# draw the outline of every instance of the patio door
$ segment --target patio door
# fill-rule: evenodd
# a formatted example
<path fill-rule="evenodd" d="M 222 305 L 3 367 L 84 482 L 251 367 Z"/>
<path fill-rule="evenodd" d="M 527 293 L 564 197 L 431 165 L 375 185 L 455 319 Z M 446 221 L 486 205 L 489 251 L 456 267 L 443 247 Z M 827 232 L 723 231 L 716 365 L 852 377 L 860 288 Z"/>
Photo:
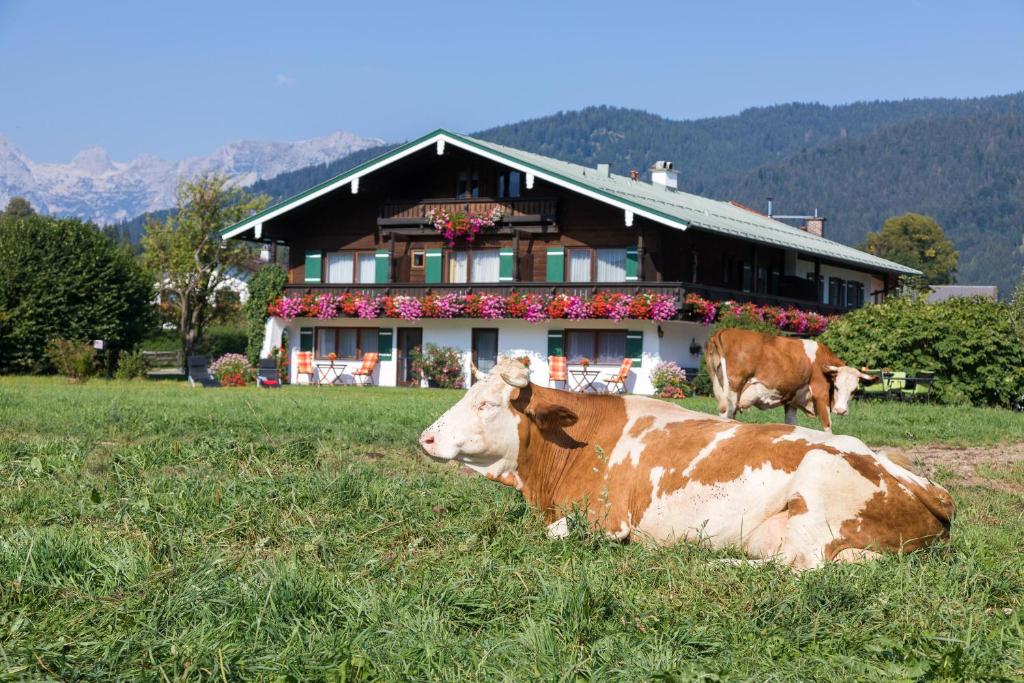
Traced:
<path fill-rule="evenodd" d="M 498 357 L 498 330 L 491 328 L 478 328 L 472 330 L 472 361 L 481 372 L 487 373 L 496 365 Z M 475 383 L 476 379 L 474 376 L 471 380 Z"/>
<path fill-rule="evenodd" d="M 402 386 L 410 386 L 416 384 L 412 377 L 412 350 L 422 346 L 422 328 L 398 328 L 398 341 L 397 345 L 398 361 L 398 384 Z"/>

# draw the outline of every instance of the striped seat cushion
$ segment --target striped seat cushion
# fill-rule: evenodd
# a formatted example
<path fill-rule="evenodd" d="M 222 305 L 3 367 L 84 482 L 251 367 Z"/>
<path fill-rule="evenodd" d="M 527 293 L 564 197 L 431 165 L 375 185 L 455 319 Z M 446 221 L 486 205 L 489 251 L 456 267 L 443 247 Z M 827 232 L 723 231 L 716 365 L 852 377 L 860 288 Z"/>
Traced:
<path fill-rule="evenodd" d="M 567 358 L 563 356 L 549 356 L 549 377 L 551 381 L 567 381 Z"/>
<path fill-rule="evenodd" d="M 296 356 L 296 365 L 298 374 L 304 374 L 313 375 L 313 352 L 305 351 L 303 352 L 298 352 Z"/>

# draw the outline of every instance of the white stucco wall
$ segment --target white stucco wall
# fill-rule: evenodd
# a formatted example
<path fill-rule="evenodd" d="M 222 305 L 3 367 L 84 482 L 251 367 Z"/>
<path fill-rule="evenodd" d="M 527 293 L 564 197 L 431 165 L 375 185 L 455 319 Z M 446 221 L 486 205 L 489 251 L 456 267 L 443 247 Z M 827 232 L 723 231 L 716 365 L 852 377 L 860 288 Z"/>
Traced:
<path fill-rule="evenodd" d="M 617 324 L 610 321 L 550 321 L 539 325 L 520 320 L 504 320 L 490 321 L 477 319 L 427 320 L 416 321 L 343 319 L 339 320 L 323 320 L 299 318 L 289 321 L 271 317 L 267 324 L 267 334 L 264 344 L 264 356 L 269 352 L 270 346 L 278 344 L 282 333 L 286 330 L 291 361 L 291 382 L 306 383 L 309 379 L 297 377 L 295 355 L 299 349 L 301 328 L 334 326 L 394 328 L 392 359 L 379 361 L 374 377 L 374 383 L 384 386 L 396 386 L 398 369 L 397 356 L 398 328 L 422 328 L 423 343 L 454 347 L 462 352 L 464 382 L 469 383 L 473 329 L 499 329 L 498 347 L 500 355 L 514 357 L 529 356 L 532 382 L 549 387 L 548 356 L 548 330 L 591 329 L 639 330 L 643 332 L 642 362 L 634 365 L 627 383 L 629 393 L 653 394 L 649 374 L 652 367 L 663 359 L 663 349 L 669 349 L 671 359 L 684 366 L 695 366 L 698 360 L 689 356 L 688 346 L 694 336 L 702 345 L 707 333 L 702 325 L 695 323 L 661 323 L 665 337 L 659 338 L 657 324 L 645 321 L 624 321 Z M 618 371 L 619 363 L 605 365 L 592 364 L 590 368 L 600 371 L 601 375 L 595 386 L 604 387 L 601 379 Z M 359 367 L 358 361 L 344 361 L 347 365 L 342 376 L 344 382 L 353 382 L 351 371 Z M 319 365 L 327 361 L 313 361 Z"/>

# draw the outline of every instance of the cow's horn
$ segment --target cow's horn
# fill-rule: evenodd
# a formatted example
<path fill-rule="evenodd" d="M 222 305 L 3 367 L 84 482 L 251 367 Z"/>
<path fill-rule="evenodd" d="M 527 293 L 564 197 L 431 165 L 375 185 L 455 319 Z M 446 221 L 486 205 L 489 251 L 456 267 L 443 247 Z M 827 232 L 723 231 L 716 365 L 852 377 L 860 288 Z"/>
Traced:
<path fill-rule="evenodd" d="M 504 381 L 511 386 L 518 388 L 524 388 L 529 385 L 529 380 L 528 376 L 519 378 L 515 378 L 506 373 L 502 372 L 501 376 Z"/>
<path fill-rule="evenodd" d="M 487 378 L 487 374 L 480 371 L 475 365 L 472 361 L 470 363 L 472 372 L 474 377 L 477 381 L 481 381 Z"/>

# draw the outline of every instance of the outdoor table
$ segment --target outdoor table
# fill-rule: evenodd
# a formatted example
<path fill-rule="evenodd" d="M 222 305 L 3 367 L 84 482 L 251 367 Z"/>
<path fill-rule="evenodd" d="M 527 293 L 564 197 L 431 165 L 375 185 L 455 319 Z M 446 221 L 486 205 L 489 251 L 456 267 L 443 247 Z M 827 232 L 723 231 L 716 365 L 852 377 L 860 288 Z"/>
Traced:
<path fill-rule="evenodd" d="M 594 381 L 598 378 L 600 371 L 583 368 L 581 369 L 568 369 L 569 374 L 574 380 L 573 391 L 584 393 L 598 391 L 593 385 Z"/>
<path fill-rule="evenodd" d="M 328 384 L 343 384 L 342 375 L 347 365 L 346 363 L 339 363 L 332 361 L 327 365 L 317 365 L 317 386 L 321 385 L 326 382 Z"/>

